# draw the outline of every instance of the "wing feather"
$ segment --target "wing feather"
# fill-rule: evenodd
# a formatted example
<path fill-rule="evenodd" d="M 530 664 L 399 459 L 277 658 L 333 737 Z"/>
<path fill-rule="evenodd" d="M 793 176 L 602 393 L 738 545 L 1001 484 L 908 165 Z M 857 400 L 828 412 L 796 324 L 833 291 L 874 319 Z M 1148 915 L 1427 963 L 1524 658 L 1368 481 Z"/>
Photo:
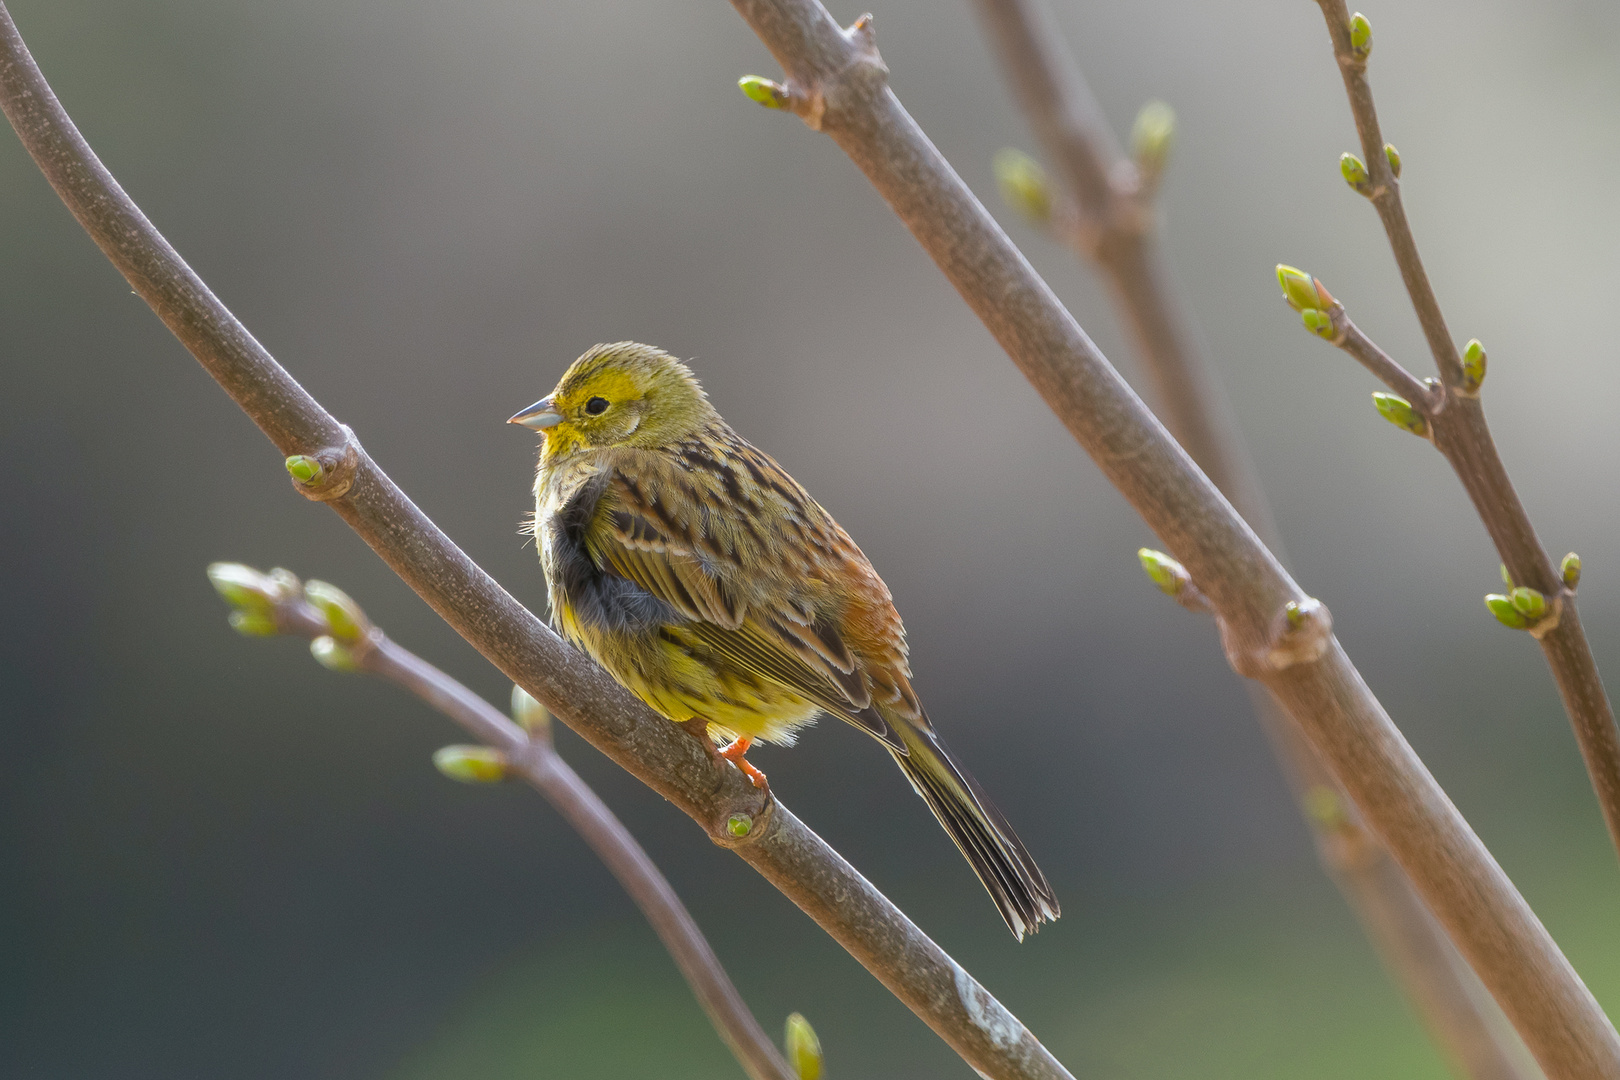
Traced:
<path fill-rule="evenodd" d="M 689 495 L 692 504 L 704 498 L 677 469 L 657 478 L 664 495 L 655 501 L 644 498 L 648 477 L 628 478 L 614 471 L 586 534 L 593 558 L 604 570 L 633 582 L 689 620 L 679 629 L 690 634 L 717 659 L 780 684 L 835 715 L 863 728 L 902 755 L 908 748 L 877 712 L 860 660 L 842 636 L 831 614 L 818 610 L 803 597 L 788 597 L 774 603 L 755 598 L 745 604 L 742 583 L 728 583 L 726 569 L 740 575 L 741 566 L 722 557 L 672 509 L 683 502 L 676 494 Z"/>

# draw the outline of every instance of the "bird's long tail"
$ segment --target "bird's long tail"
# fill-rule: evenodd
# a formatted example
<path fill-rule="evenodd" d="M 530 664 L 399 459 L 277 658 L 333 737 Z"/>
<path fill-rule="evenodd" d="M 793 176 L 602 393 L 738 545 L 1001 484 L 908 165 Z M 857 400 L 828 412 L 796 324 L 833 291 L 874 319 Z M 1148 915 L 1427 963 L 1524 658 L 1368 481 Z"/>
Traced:
<path fill-rule="evenodd" d="M 1059 918 L 1060 909 L 1053 890 L 1009 824 L 972 777 L 956 763 L 946 746 L 932 731 L 903 722 L 894 725 L 909 753 L 891 752 L 902 771 L 958 847 L 992 897 L 1006 923 L 1018 939 L 1038 930 L 1041 923 Z"/>

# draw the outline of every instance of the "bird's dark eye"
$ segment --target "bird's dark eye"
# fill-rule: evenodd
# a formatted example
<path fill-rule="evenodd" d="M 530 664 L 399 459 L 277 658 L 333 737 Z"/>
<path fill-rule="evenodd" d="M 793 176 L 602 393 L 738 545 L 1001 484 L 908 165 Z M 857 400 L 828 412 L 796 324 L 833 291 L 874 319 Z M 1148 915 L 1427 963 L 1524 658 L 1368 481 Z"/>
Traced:
<path fill-rule="evenodd" d="M 585 406 L 585 411 L 591 415 L 599 415 L 605 411 L 609 406 L 609 402 L 604 398 L 597 396 L 589 399 Z"/>

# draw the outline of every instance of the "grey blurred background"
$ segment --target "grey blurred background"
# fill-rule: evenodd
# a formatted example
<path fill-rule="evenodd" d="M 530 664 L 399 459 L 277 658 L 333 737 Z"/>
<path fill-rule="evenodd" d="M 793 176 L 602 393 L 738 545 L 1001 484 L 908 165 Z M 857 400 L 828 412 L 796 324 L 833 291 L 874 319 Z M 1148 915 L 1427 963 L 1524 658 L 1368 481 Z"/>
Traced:
<path fill-rule="evenodd" d="M 537 611 L 546 601 L 532 548 L 521 535 L 535 440 L 502 424 L 595 341 L 642 338 L 691 359 L 723 413 L 804 481 L 872 556 L 907 620 L 923 699 L 1055 880 L 1066 917 L 1020 947 L 893 766 L 855 731 L 826 723 L 793 749 L 757 753 L 780 796 L 971 968 L 1082 1077 L 1437 1077 L 1444 1069 L 1323 877 L 1212 628 L 1151 590 L 1132 553 L 1150 539 L 842 154 L 825 138 L 741 98 L 736 77 L 777 69 L 728 4 L 377 0 L 11 0 L 11 10 L 67 107 L 120 180 L 221 297 L 467 552 Z M 328 512 L 293 495 L 277 457 L 80 233 L 8 132 L 0 132 L 0 1072 L 4 1077 L 740 1077 L 634 908 L 547 806 L 526 789 L 472 790 L 442 781 L 427 759 L 454 729 L 392 687 L 320 670 L 297 641 L 238 638 L 202 575 L 212 559 L 284 566 L 347 588 L 392 635 L 500 702 L 508 687 Z M 1368 375 L 1302 330 L 1278 299 L 1271 265 L 1287 260 L 1321 275 L 1365 328 L 1421 375 L 1430 369 L 1374 215 L 1339 179 L 1334 159 L 1355 140 L 1316 5 L 1303 1 L 1059 5 L 1063 25 L 1117 128 L 1151 97 L 1173 104 L 1181 125 L 1164 195 L 1166 248 L 1230 391 L 1302 583 L 1331 606 L 1342 639 L 1392 713 L 1604 1002 L 1620 1001 L 1619 875 L 1539 651 L 1486 616 L 1497 560 L 1441 458 L 1376 417 Z M 1620 681 L 1620 369 L 1612 324 L 1620 237 L 1620 9 L 1606 2 L 1433 2 L 1373 7 L 1373 78 L 1420 243 L 1454 333 L 1489 346 L 1487 402 L 1504 455 L 1549 549 L 1584 555 L 1583 613 L 1610 684 Z M 656 854 L 768 1028 L 800 1009 L 818 1026 L 834 1079 L 971 1076 L 936 1038 L 763 881 L 570 733 L 560 747 Z M 995 200 L 989 158 L 1004 144 L 1031 148 L 967 4 L 890 0 L 875 10 L 895 89 L 980 196 Z M 1015 237 L 1128 377 L 1136 371 L 1097 283 L 1068 254 L 996 207 Z"/>

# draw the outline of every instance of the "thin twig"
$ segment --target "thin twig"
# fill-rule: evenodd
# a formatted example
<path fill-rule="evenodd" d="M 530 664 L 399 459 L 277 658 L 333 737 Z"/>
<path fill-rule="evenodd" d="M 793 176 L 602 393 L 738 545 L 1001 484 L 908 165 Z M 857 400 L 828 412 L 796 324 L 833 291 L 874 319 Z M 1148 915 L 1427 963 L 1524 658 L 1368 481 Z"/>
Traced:
<path fill-rule="evenodd" d="M 1620 851 L 1620 731 L 1576 609 L 1574 588 L 1568 587 L 1539 540 L 1494 444 L 1479 398 L 1479 387 L 1468 379 L 1421 260 L 1402 203 L 1399 181 L 1387 156 L 1367 75 L 1367 53 L 1355 50 L 1345 0 L 1318 0 L 1326 22 L 1362 147 L 1368 182 L 1365 193 L 1375 207 L 1441 378 L 1435 399 L 1426 410 L 1434 444 L 1452 465 L 1514 582 L 1543 594 L 1557 614 L 1537 635 L 1571 723 L 1614 846 Z"/>
<path fill-rule="evenodd" d="M 252 606 L 238 611 L 261 610 L 281 633 L 327 644 L 342 663 L 322 662 L 383 677 L 409 690 L 485 744 L 502 747 L 503 774 L 518 776 L 540 792 L 585 840 L 642 911 L 682 973 L 721 1038 L 752 1080 L 799 1080 L 756 1020 L 673 887 L 623 824 L 556 751 L 547 727 L 522 727 L 454 678 L 387 637 L 351 600 L 346 606 L 347 633 L 307 599 L 301 581 L 281 570 L 264 576 L 246 567 L 216 564 L 209 572 L 225 571 L 237 583 L 250 582 Z"/>
<path fill-rule="evenodd" d="M 1254 533 L 1134 394 L 914 122 L 888 87 L 869 16 L 844 31 L 816 0 L 732 0 L 786 72 L 785 82 L 771 90 L 771 100 L 832 137 L 874 185 L 1056 414 L 1178 560 L 1214 606 L 1228 659 L 1240 673 L 1262 680 L 1305 732 L 1554 1080 L 1620 1075 L 1620 1037 L 1545 930 L 1387 716 L 1331 634 L 1328 611 L 1301 591 Z"/>
<path fill-rule="evenodd" d="M 1345 315 L 1342 305 L 1335 304 L 1329 313 L 1338 336 L 1332 341 L 1354 358 L 1383 383 L 1426 415 L 1432 416 L 1437 398 L 1435 389 L 1416 378 L 1373 341 Z"/>
<path fill-rule="evenodd" d="M 765 798 L 737 769 L 717 770 L 693 739 L 636 699 L 587 658 L 569 647 L 461 551 L 366 454 L 355 438 L 289 375 L 209 290 L 133 203 L 85 142 L 38 69 L 4 6 L 0 2 L 0 106 L 56 192 L 108 258 L 205 369 L 287 457 L 303 455 L 322 464 L 314 481 L 294 486 L 304 495 L 328 503 L 428 605 L 507 676 L 600 750 L 700 824 L 717 844 L 731 848 L 821 926 L 974 1068 L 995 1080 L 1047 1080 L 1071 1075 L 1014 1016 L 841 856 L 778 802 Z"/>
<path fill-rule="evenodd" d="M 1019 103 L 1048 159 L 1056 163 L 1084 227 L 1075 248 L 1104 274 L 1134 336 L 1168 428 L 1279 558 L 1284 557 L 1271 512 L 1208 357 L 1188 329 L 1192 320 L 1174 287 L 1153 228 L 1156 207 L 1139 171 L 1121 151 L 1048 6 L 1038 0 L 979 0 L 977 6 Z M 1412 884 L 1368 829 L 1321 759 L 1264 688 L 1249 683 L 1257 713 L 1315 839 L 1320 858 L 1349 901 L 1389 971 L 1413 1001 L 1434 1039 L 1466 1076 L 1481 1080 L 1521 1080 L 1523 1053 L 1497 1011 L 1415 893 Z M 1423 393 L 1422 384 L 1381 353 L 1362 360 L 1388 378 L 1405 377 L 1396 392 Z"/>

